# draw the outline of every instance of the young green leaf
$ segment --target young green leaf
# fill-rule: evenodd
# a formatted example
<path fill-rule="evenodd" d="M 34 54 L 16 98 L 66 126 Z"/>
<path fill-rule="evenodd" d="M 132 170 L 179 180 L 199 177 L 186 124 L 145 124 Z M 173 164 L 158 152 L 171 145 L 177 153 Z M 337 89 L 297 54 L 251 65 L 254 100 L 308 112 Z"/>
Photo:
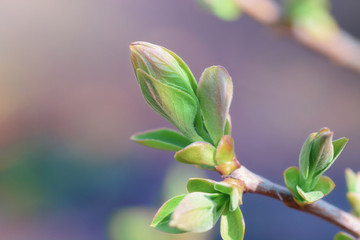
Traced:
<path fill-rule="evenodd" d="M 242 194 L 237 188 L 233 188 L 230 194 L 229 210 L 232 212 L 236 210 L 239 206 L 239 204 L 242 204 Z"/>
<path fill-rule="evenodd" d="M 231 135 L 231 131 L 232 127 L 231 122 L 231 117 L 229 113 L 227 116 L 227 117 L 224 130 L 224 135 Z"/>
<path fill-rule="evenodd" d="M 353 210 L 354 215 L 358 217 L 360 217 L 360 194 L 351 192 L 348 192 L 346 196 L 347 196 L 347 199 Z"/>
<path fill-rule="evenodd" d="M 160 208 L 154 217 L 152 222 L 150 226 L 155 228 L 161 231 L 169 233 L 181 233 L 186 232 L 177 228 L 169 226 L 169 223 L 172 215 L 175 210 L 180 203 L 185 197 L 187 195 L 181 195 L 173 198 L 164 203 Z"/>
<path fill-rule="evenodd" d="M 215 193 L 211 194 L 198 192 L 194 192 L 189 194 L 183 199 L 175 210 L 171 217 L 170 226 L 188 232 L 205 232 L 213 227 L 220 216 L 224 208 L 222 205 L 226 205 L 226 202 L 224 202 L 224 195 Z"/>
<path fill-rule="evenodd" d="M 360 173 L 359 176 L 359 184 L 357 184 L 357 176 L 354 171 L 353 171 L 349 168 L 348 167 L 345 171 L 345 174 L 347 186 L 347 191 L 350 192 L 357 192 L 357 185 L 359 185 L 359 194 L 360 192 Z"/>
<path fill-rule="evenodd" d="M 315 137 L 316 133 L 311 133 L 304 143 L 300 152 L 299 160 L 299 164 L 301 176 L 305 179 L 308 177 L 309 171 L 309 162 L 311 149 L 313 141 Z"/>
<path fill-rule="evenodd" d="M 211 144 L 204 142 L 196 142 L 179 151 L 175 154 L 174 158 L 181 163 L 198 165 L 198 166 L 206 168 L 214 168 L 215 164 L 214 157 L 216 149 Z"/>
<path fill-rule="evenodd" d="M 225 210 L 224 213 L 221 218 L 221 235 L 223 240 L 241 240 L 244 238 L 245 230 L 245 225 L 243 217 L 240 209 L 237 207 L 235 211 L 229 211 Z"/>
<path fill-rule="evenodd" d="M 350 235 L 344 232 L 340 232 L 335 236 L 334 240 L 355 240 L 355 238 L 354 238 Z"/>
<path fill-rule="evenodd" d="M 324 197 L 324 194 L 322 192 L 318 191 L 314 191 L 306 193 L 298 186 L 297 187 L 297 191 L 301 196 L 304 200 L 305 199 L 307 204 L 313 203 L 314 202 Z"/>
<path fill-rule="evenodd" d="M 304 199 L 301 197 L 296 188 L 299 183 L 299 169 L 296 167 L 290 167 L 286 169 L 283 174 L 285 184 L 290 192 L 293 194 L 294 199 L 297 203 L 301 205 L 304 203 Z"/>
<path fill-rule="evenodd" d="M 334 150 L 334 158 L 333 156 L 334 160 L 332 161 L 335 161 L 341 153 L 349 140 L 349 139 L 344 137 L 339 139 L 338 139 L 332 142 Z"/>
<path fill-rule="evenodd" d="M 187 189 L 189 193 L 196 192 L 214 193 L 218 193 L 218 191 L 214 188 L 216 182 L 212 180 L 199 178 L 190 178 L 187 184 Z"/>
<path fill-rule="evenodd" d="M 223 67 L 217 66 L 213 66 L 204 70 L 200 80 L 197 95 L 199 100 L 200 106 L 201 111 L 204 118 L 205 125 L 215 145 L 217 145 L 221 138 L 224 134 L 224 129 L 226 120 L 229 110 L 232 98 L 233 91 L 233 87 L 231 78 L 227 72 Z"/>
<path fill-rule="evenodd" d="M 190 140 L 181 134 L 175 131 L 168 129 L 163 128 L 161 129 L 157 129 L 135 134 L 131 136 L 131 140 L 148 147 L 155 148 L 168 151 L 178 151 L 184 148 L 192 143 Z"/>
<path fill-rule="evenodd" d="M 201 141 L 202 139 L 197 133 L 194 128 L 194 120 L 197 114 L 198 108 L 197 103 L 192 96 L 185 92 L 172 86 L 165 84 L 149 75 L 141 69 L 137 70 L 138 81 L 145 99 L 150 106 L 156 111 L 170 122 L 180 130 L 185 136 L 194 141 Z"/>
<path fill-rule="evenodd" d="M 218 144 L 215 156 L 216 168 L 217 171 L 222 175 L 229 175 L 235 170 L 240 167 L 240 165 L 236 158 L 233 145 L 234 143 L 233 138 L 229 135 L 224 135 Z"/>
<path fill-rule="evenodd" d="M 218 165 L 229 162 L 233 162 L 234 157 L 235 157 L 233 144 L 234 146 L 234 141 L 232 137 L 228 135 L 224 135 L 221 139 L 217 147 L 215 158 L 215 161 L 217 165 Z"/>
<path fill-rule="evenodd" d="M 318 182 L 315 186 L 313 190 L 314 191 L 318 191 L 322 192 L 324 196 L 326 196 L 335 188 L 335 184 L 329 177 L 325 176 L 321 176 Z"/>

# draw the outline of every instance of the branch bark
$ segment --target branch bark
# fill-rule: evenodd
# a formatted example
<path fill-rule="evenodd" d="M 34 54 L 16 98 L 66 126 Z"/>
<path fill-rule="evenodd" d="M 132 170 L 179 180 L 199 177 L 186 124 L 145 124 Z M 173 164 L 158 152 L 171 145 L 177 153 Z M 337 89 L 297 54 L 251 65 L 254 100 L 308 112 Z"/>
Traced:
<path fill-rule="evenodd" d="M 255 193 L 270 197 L 281 201 L 287 206 L 294 209 L 314 215 L 323 219 L 342 228 L 355 236 L 360 238 L 360 220 L 356 218 L 352 215 L 334 206 L 323 200 L 320 200 L 312 204 L 302 207 L 298 205 L 293 199 L 292 194 L 284 187 L 274 183 L 250 171 L 243 166 L 234 171 L 229 177 L 242 182 L 245 184 L 245 192 L 251 193 Z"/>
<path fill-rule="evenodd" d="M 303 30 L 290 27 L 285 27 L 284 20 L 285 19 L 282 13 L 280 5 L 273 0 L 235 0 L 237 4 L 242 10 L 244 12 L 262 24 L 276 30 L 280 29 L 284 32 L 283 30 L 291 36 L 297 41 L 303 45 L 323 55 L 341 65 L 360 74 L 360 42 L 349 34 L 341 29 L 339 29 L 324 39 L 322 39 L 315 37 Z"/>

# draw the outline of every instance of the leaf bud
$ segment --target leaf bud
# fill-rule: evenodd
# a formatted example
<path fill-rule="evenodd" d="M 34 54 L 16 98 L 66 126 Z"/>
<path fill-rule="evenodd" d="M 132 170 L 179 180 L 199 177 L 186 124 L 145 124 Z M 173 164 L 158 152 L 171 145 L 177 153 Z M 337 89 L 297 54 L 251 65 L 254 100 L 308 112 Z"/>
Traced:
<path fill-rule="evenodd" d="M 195 128 L 195 121 L 199 121 L 200 117 L 199 104 L 196 96 L 197 84 L 191 72 L 183 60 L 174 53 L 165 48 L 146 42 L 133 42 L 130 46 L 132 64 L 139 84 L 144 97 L 146 101 L 152 108 L 176 127 L 186 136 L 193 141 L 199 141 L 203 140 L 198 134 Z"/>

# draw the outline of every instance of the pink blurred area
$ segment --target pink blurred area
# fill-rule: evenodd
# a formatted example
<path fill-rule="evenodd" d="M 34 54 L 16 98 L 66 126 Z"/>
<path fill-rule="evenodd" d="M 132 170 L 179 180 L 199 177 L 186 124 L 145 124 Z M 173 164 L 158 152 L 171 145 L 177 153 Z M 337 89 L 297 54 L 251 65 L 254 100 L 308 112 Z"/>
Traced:
<path fill-rule="evenodd" d="M 335 137 L 348 136 L 350 141 L 341 157 L 328 173 L 334 179 L 338 186 L 329 200 L 348 210 L 344 195 L 345 191 L 343 171 L 346 166 L 360 171 L 360 77 L 299 45 L 290 38 L 266 29 L 246 16 L 235 22 L 222 22 L 201 9 L 195 1 L 139 0 L 0 0 L 0 227 L 0 240 L 109 239 L 107 223 L 116 210 L 136 206 L 160 207 L 161 203 L 158 196 L 166 170 L 176 164 L 172 154 L 146 148 L 131 142 L 128 137 L 136 132 L 170 125 L 148 107 L 142 97 L 131 67 L 128 47 L 130 42 L 141 40 L 161 45 L 179 54 L 187 62 L 197 79 L 205 67 L 212 65 L 222 65 L 226 67 L 234 81 L 234 96 L 231 112 L 238 159 L 249 168 L 281 184 L 284 168 L 296 164 L 301 145 L 309 133 L 326 126 L 335 131 Z M 249 239 L 271 239 L 255 229 L 260 226 L 275 239 L 306 239 L 306 232 L 293 237 L 292 233 L 307 229 L 316 232 L 318 238 L 333 236 L 337 229 L 314 219 L 286 209 L 280 204 L 258 197 L 249 196 L 244 205 Z M 347 30 L 359 37 L 360 33 L 357 24 L 359 16 L 350 0 L 334 4 L 336 15 Z M 294 218 L 294 224 L 287 223 L 286 218 Z M 281 228 L 285 223 L 287 231 Z"/>

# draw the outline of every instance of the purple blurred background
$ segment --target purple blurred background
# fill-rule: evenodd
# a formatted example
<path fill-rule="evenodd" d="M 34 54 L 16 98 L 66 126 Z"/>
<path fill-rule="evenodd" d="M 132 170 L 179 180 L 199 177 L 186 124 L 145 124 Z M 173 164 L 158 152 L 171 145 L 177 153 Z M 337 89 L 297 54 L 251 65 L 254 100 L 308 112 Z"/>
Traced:
<path fill-rule="evenodd" d="M 170 125 L 148 107 L 142 97 L 131 67 L 128 46 L 130 42 L 141 40 L 165 46 L 180 55 L 187 63 L 197 79 L 205 67 L 212 65 L 224 65 L 234 80 L 234 97 L 231 111 L 237 155 L 240 161 L 250 169 L 282 185 L 282 172 L 289 166 L 297 165 L 298 154 L 303 142 L 309 133 L 326 126 L 335 131 L 335 138 L 345 136 L 351 139 L 342 155 L 327 173 L 338 185 L 326 199 L 344 209 L 350 210 L 345 198 L 344 168 L 349 167 L 360 171 L 360 76 L 334 65 L 324 58 L 302 47 L 286 36 L 270 31 L 246 16 L 235 22 L 223 22 L 199 8 L 195 1 L 141 0 L 0 0 L 0 238 L 6 240 L 69 240 L 206 239 L 220 239 L 218 225 L 211 233 L 177 236 L 162 234 L 148 227 L 152 215 L 165 199 L 185 189 L 186 178 L 207 175 L 219 180 L 217 175 L 178 164 L 171 153 L 143 147 L 130 141 L 129 136 L 136 132 Z M 245 195 L 242 208 L 246 223 L 246 239 L 332 239 L 338 228 L 314 217 L 288 209 L 278 201 L 254 195 Z M 334 2 L 334 13 L 342 26 L 355 36 L 360 37 L 358 2 L 346 0 Z"/>

